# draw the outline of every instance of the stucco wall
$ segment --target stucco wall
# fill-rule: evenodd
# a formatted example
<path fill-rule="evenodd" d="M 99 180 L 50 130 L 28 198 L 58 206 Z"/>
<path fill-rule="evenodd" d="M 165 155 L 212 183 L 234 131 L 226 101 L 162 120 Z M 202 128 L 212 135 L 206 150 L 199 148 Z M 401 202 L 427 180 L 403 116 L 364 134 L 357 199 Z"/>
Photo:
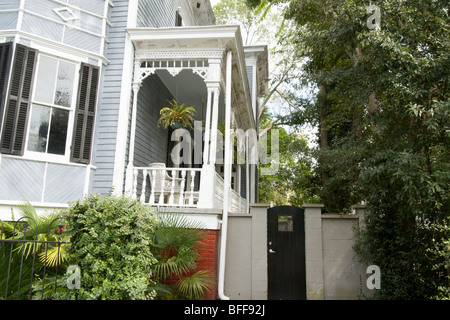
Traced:
<path fill-rule="evenodd" d="M 371 296 L 374 292 L 366 287 L 367 274 L 366 267 L 359 263 L 353 247 L 355 240 L 355 230 L 363 225 L 364 209 L 359 207 L 354 215 L 321 214 L 323 205 L 313 204 L 304 206 L 305 212 L 305 251 L 307 295 L 307 300 L 353 300 L 364 299 Z M 267 206 L 261 205 L 252 205 L 250 215 L 230 215 L 227 246 L 227 257 L 225 275 L 225 294 L 233 300 L 248 299 L 248 300 L 267 299 Z"/>
<path fill-rule="evenodd" d="M 267 205 L 257 204 L 250 205 L 250 214 L 229 214 L 226 258 L 225 275 L 225 284 L 224 288 L 225 294 L 232 300 L 267 300 Z"/>

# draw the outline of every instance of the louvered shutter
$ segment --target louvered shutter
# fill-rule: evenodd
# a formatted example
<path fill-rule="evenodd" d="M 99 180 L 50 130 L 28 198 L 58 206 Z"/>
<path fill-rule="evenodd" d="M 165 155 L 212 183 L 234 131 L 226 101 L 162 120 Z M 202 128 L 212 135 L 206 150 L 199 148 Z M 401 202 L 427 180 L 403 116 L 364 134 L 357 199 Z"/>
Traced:
<path fill-rule="evenodd" d="M 34 71 L 37 57 L 37 51 L 22 45 L 17 44 L 15 52 L 13 67 L 11 77 L 11 82 L 8 95 L 6 98 L 6 105 L 4 115 L 1 144 L 1 152 L 6 154 L 23 155 L 25 142 L 27 122 L 31 103 L 31 93 L 34 75 Z"/>
<path fill-rule="evenodd" d="M 12 43 L 4 43 L 0 45 L 0 129 L 2 125 L 3 114 L 6 96 L 7 96 L 7 86 L 10 70 L 11 59 L 12 53 Z"/>
<path fill-rule="evenodd" d="M 96 107 L 98 90 L 99 74 L 99 68 L 95 66 L 87 64 L 81 64 L 80 77 L 78 91 L 78 95 L 75 119 L 75 124 L 72 148 L 71 161 L 73 162 L 89 164 L 90 162 L 91 150 L 92 145 Z"/>

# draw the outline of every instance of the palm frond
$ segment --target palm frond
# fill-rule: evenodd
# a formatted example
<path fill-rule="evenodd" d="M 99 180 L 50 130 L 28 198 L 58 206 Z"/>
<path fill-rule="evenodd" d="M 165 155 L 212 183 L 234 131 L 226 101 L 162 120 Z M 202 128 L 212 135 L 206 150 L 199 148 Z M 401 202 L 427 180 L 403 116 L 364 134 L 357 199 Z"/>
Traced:
<path fill-rule="evenodd" d="M 59 266 L 65 261 L 65 254 L 67 246 L 64 244 L 59 244 L 59 245 L 49 248 L 48 249 L 43 251 L 38 254 L 38 257 L 42 264 L 44 264 L 50 267 L 54 267 Z"/>
<path fill-rule="evenodd" d="M 207 270 L 201 270 L 188 277 L 185 277 L 179 280 L 178 285 L 178 289 L 181 294 L 188 299 L 193 299 L 198 300 L 204 298 L 205 294 L 210 291 L 211 286 L 214 284 L 214 280 L 213 276 L 211 272 Z"/>

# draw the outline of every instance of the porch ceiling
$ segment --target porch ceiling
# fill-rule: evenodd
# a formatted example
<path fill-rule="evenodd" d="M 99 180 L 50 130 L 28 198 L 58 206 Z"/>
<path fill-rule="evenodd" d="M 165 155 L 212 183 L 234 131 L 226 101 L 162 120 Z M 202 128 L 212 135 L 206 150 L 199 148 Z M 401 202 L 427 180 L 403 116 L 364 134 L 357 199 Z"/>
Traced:
<path fill-rule="evenodd" d="M 217 26 L 212 26 L 179 27 L 161 28 L 131 28 L 127 29 L 130 38 L 134 45 L 135 51 L 135 58 L 142 61 L 149 59 L 171 60 L 184 59 L 220 59 L 222 62 L 222 69 L 224 70 L 225 61 L 224 56 L 227 51 L 231 50 L 233 55 L 232 82 L 233 80 L 233 94 L 236 100 L 236 107 L 242 129 L 255 128 L 256 124 L 252 106 L 245 61 L 245 55 L 239 26 Z M 223 70 L 220 81 L 224 90 L 224 78 L 225 74 Z"/>

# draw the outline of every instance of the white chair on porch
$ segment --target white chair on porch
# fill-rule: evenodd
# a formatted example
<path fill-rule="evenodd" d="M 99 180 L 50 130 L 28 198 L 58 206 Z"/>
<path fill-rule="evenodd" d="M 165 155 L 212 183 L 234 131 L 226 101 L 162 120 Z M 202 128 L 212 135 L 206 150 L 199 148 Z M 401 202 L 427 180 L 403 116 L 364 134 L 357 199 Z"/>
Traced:
<path fill-rule="evenodd" d="M 184 179 L 170 176 L 168 172 L 170 169 L 166 167 L 164 163 L 152 163 L 147 167 L 151 188 L 150 203 L 155 202 L 157 196 L 158 198 L 158 204 L 173 204 L 178 203 L 181 190 L 182 180 Z M 169 199 L 171 195 L 173 195 L 173 199 Z"/>

